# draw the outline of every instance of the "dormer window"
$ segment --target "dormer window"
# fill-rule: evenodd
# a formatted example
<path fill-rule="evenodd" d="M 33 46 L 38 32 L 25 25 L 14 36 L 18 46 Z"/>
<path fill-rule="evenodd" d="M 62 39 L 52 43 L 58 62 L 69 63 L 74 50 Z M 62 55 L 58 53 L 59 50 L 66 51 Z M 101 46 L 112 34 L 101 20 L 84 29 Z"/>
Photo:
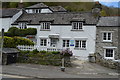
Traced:
<path fill-rule="evenodd" d="M 20 22 L 19 24 L 19 28 L 22 29 L 26 29 L 27 27 L 27 22 Z"/>
<path fill-rule="evenodd" d="M 72 22 L 72 30 L 82 30 L 83 28 L 83 23 L 81 22 Z"/>
<path fill-rule="evenodd" d="M 41 29 L 39 30 L 50 30 L 50 22 L 42 22 L 41 25 Z"/>

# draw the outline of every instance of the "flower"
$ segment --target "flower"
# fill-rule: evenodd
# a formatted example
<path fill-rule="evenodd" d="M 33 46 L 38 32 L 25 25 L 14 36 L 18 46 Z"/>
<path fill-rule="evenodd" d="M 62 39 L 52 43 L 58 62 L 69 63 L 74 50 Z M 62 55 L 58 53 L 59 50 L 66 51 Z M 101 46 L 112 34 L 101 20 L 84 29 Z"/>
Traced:
<path fill-rule="evenodd" d="M 62 51 L 61 52 L 60 54 L 64 56 L 72 56 L 73 55 L 72 50 L 71 52 L 68 48 Z"/>

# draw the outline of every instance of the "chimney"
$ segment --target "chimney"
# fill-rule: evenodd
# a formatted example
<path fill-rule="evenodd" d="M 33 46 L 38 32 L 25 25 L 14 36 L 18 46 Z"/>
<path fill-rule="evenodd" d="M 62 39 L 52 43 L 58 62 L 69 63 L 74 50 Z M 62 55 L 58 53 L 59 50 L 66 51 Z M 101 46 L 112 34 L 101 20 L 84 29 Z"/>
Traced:
<path fill-rule="evenodd" d="M 20 9 L 24 8 L 23 0 L 20 0 L 20 3 L 18 3 L 18 8 Z"/>

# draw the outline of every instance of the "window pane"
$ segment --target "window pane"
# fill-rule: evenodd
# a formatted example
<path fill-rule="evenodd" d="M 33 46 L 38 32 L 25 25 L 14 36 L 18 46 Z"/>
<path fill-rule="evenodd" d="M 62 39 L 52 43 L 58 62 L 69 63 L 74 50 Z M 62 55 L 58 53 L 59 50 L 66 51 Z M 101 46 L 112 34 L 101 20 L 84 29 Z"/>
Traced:
<path fill-rule="evenodd" d="M 106 57 L 113 57 L 113 49 L 106 49 Z"/>
<path fill-rule="evenodd" d="M 43 46 L 43 39 L 41 39 L 41 40 L 40 43 L 41 41 L 40 45 Z"/>
<path fill-rule="evenodd" d="M 65 47 L 65 40 L 63 40 L 63 47 Z"/>
<path fill-rule="evenodd" d="M 47 42 L 46 38 L 44 41 L 44 46 L 46 46 Z"/>
<path fill-rule="evenodd" d="M 50 29 L 50 23 L 48 22 L 46 23 L 41 23 L 41 29 L 45 30 L 43 29 L 47 30 L 45 29 Z"/>
<path fill-rule="evenodd" d="M 111 33 L 108 33 L 108 40 L 111 40 Z"/>
<path fill-rule="evenodd" d="M 79 47 L 79 41 L 77 39 L 75 42 L 75 47 Z"/>
<path fill-rule="evenodd" d="M 69 40 L 67 40 L 67 46 L 65 47 L 69 47 Z"/>
<path fill-rule="evenodd" d="M 82 29 L 82 23 L 79 23 L 79 29 Z"/>
<path fill-rule="evenodd" d="M 82 48 L 86 48 L 86 41 L 82 41 Z"/>
<path fill-rule="evenodd" d="M 108 34 L 104 33 L 103 34 L 103 40 L 106 40 L 107 35 L 106 37 L 106 35 Z"/>

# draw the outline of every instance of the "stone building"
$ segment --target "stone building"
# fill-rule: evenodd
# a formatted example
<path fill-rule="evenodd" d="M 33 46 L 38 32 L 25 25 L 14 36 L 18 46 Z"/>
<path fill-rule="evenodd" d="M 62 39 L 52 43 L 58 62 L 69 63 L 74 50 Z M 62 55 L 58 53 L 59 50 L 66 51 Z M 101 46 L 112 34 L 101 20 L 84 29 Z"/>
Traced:
<path fill-rule="evenodd" d="M 118 43 L 119 45 L 119 35 L 120 21 L 119 23 L 118 18 L 120 18 L 120 17 L 116 16 L 117 17 L 101 17 L 97 25 L 96 36 L 96 53 L 98 53 L 103 57 L 101 58 L 107 59 L 111 59 L 116 60 L 120 59 L 120 53 L 118 52 L 119 48 Z"/>

